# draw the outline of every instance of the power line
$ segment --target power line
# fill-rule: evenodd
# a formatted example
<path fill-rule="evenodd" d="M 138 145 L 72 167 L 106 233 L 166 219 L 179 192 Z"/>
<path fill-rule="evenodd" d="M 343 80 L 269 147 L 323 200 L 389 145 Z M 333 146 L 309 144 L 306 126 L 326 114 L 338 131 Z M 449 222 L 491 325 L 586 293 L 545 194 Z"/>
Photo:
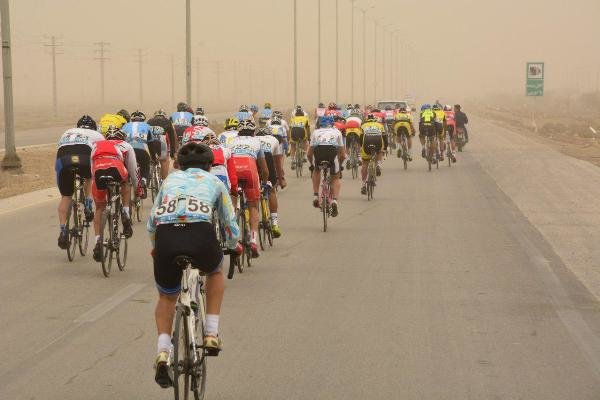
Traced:
<path fill-rule="evenodd" d="M 108 42 L 100 41 L 102 42 L 95 42 L 94 45 L 99 47 L 94 51 L 100 55 L 93 59 L 100 61 L 100 71 L 101 91 L 101 95 L 102 105 L 106 104 L 105 103 L 105 77 L 104 70 L 106 61 L 111 60 L 105 56 L 105 52 L 106 54 L 109 50 L 105 48 L 111 44 Z"/>

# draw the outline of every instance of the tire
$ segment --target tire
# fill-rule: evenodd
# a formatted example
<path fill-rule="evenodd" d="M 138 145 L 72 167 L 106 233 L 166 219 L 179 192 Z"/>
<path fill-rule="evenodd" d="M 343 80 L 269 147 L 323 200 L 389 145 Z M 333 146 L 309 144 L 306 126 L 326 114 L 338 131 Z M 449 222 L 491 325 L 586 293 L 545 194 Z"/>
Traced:
<path fill-rule="evenodd" d="M 102 214 L 101 219 L 100 242 L 103 246 L 102 253 L 102 259 L 101 264 L 103 273 L 105 277 L 109 277 L 111 270 L 113 254 L 110 241 L 112 229 L 112 220 L 111 215 L 109 209 L 105 209 Z"/>
<path fill-rule="evenodd" d="M 120 271 L 124 271 L 126 266 L 128 246 L 128 240 L 121 233 L 120 238 L 119 247 L 117 251 L 116 250 L 117 260 L 117 264 Z"/>
<path fill-rule="evenodd" d="M 189 329 L 186 318 L 185 311 L 182 306 L 178 305 L 176 312 L 175 321 L 172 338 L 173 346 L 173 385 L 175 400 L 187 400 L 189 396 L 191 381 L 189 371 L 190 355 L 189 350 L 190 346 L 189 339 Z"/>
<path fill-rule="evenodd" d="M 321 208 L 323 220 L 323 232 L 327 232 L 328 216 L 328 200 L 329 199 L 325 198 L 321 200 Z"/>
<path fill-rule="evenodd" d="M 244 210 L 240 209 L 238 216 L 238 224 L 240 227 L 240 231 L 242 235 L 242 254 L 238 258 L 237 263 L 238 272 L 243 273 L 244 271 L 246 251 L 246 242 L 247 238 L 246 234 L 247 228 L 245 223 L 245 219 L 243 215 Z"/>
<path fill-rule="evenodd" d="M 194 351 L 196 352 L 196 357 L 199 361 L 199 363 L 193 365 L 191 375 L 191 390 L 194 395 L 194 400 L 202 400 L 204 399 L 206 384 L 207 356 L 205 356 L 204 351 L 201 346 L 204 336 L 204 328 L 205 310 L 203 310 L 201 315 L 199 310 L 196 320 L 196 324 L 194 332 L 194 336 L 197 347 Z M 205 298 L 203 303 L 206 303 Z M 191 349 L 191 346 L 187 347 Z"/>
<path fill-rule="evenodd" d="M 68 207 L 67 211 L 67 215 L 66 224 L 65 228 L 68 233 L 69 237 L 69 241 L 67 249 L 67 256 L 69 261 L 72 262 L 74 259 L 76 250 L 77 242 L 77 235 L 73 233 L 76 231 L 76 225 L 75 221 L 76 217 L 76 212 L 73 212 L 75 203 L 72 199 L 72 204 Z M 71 218 L 73 221 L 72 223 Z"/>
<path fill-rule="evenodd" d="M 228 279 L 232 279 L 235 273 L 235 269 L 237 265 L 237 260 L 240 258 L 233 255 L 230 255 L 230 261 L 229 265 L 228 276 L 227 274 Z"/>

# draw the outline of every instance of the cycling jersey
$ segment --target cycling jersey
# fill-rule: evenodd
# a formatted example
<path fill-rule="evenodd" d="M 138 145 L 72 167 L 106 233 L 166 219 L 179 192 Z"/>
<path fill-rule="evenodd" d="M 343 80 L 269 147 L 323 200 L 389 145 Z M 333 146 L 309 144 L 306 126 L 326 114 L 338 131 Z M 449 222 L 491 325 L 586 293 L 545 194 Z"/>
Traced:
<path fill-rule="evenodd" d="M 261 141 L 256 137 L 250 136 L 238 136 L 233 138 L 228 146 L 232 151 L 235 164 L 237 177 L 239 182 L 243 182 L 243 186 L 244 193 L 248 201 L 257 201 L 260 196 L 260 182 L 258 173 L 256 160 L 259 158 L 264 158 L 264 153 L 262 149 Z"/>
<path fill-rule="evenodd" d="M 328 146 L 343 147 L 343 138 L 341 133 L 338 129 L 330 127 L 317 129 L 311 134 L 310 145 L 311 147 L 324 146 Z"/>
<path fill-rule="evenodd" d="M 441 123 L 445 122 L 445 114 L 443 110 L 434 110 L 435 118 L 436 122 Z"/>
<path fill-rule="evenodd" d="M 103 184 L 99 179 L 101 176 L 108 175 L 113 176 L 118 182 L 124 183 L 130 176 L 134 188 L 138 188 L 137 162 L 134 150 L 130 144 L 124 141 L 118 140 L 105 140 L 96 142 L 91 153 L 92 167 L 92 175 L 94 179 L 92 186 L 93 197 L 96 202 L 105 202 L 107 193 L 106 189 Z"/>
<path fill-rule="evenodd" d="M 302 128 L 307 129 L 309 125 L 309 120 L 307 116 L 305 115 L 301 116 L 297 116 L 293 115 L 291 119 L 289 125 L 292 128 Z"/>
<path fill-rule="evenodd" d="M 152 127 L 145 122 L 131 122 L 125 124 L 122 129 L 127 135 L 126 141 L 135 149 L 139 149 L 146 150 L 146 144 L 149 140 L 149 138 L 151 142 L 153 138 L 151 134 L 150 135 Z"/>
<path fill-rule="evenodd" d="M 270 119 L 271 118 L 273 113 L 272 109 L 266 108 L 261 112 L 261 114 L 260 118 L 266 119 Z"/>
<path fill-rule="evenodd" d="M 86 145 L 91 149 L 94 144 L 99 141 L 104 139 L 103 135 L 98 132 L 94 130 L 81 128 L 71 128 L 64 133 L 60 138 L 58 144 L 58 149 L 65 146 L 76 145 Z"/>
<path fill-rule="evenodd" d="M 451 125 L 454 126 L 456 125 L 455 118 L 455 113 L 452 111 L 445 111 L 445 118 L 447 125 Z"/>
<path fill-rule="evenodd" d="M 121 128 L 125 124 L 127 123 L 127 120 L 120 115 L 116 114 L 104 114 L 99 121 L 100 131 L 104 136 L 107 132 L 109 127 L 113 126 L 117 128 Z"/>
<path fill-rule="evenodd" d="M 238 136 L 238 131 L 236 130 L 229 130 L 221 133 L 218 138 L 221 143 L 226 146 L 229 146 L 231 142 L 234 138 Z"/>
<path fill-rule="evenodd" d="M 421 113 L 420 120 L 420 124 L 427 125 L 432 125 L 436 117 L 435 113 L 431 110 L 425 110 Z"/>
<path fill-rule="evenodd" d="M 201 142 L 207 134 L 211 133 L 214 134 L 213 130 L 207 127 L 201 126 L 191 126 L 186 129 L 183 133 L 182 140 L 182 146 L 192 141 L 195 142 Z"/>
<path fill-rule="evenodd" d="M 221 145 L 210 145 L 214 158 L 212 167 L 210 172 L 221 180 L 232 193 L 237 193 L 237 189 L 238 183 L 234 161 L 232 155 L 231 150 Z"/>
<path fill-rule="evenodd" d="M 170 119 L 175 126 L 183 126 L 188 127 L 192 125 L 192 122 L 193 114 L 189 112 L 173 112 L 175 113 L 171 114 Z"/>
<path fill-rule="evenodd" d="M 252 119 L 253 121 L 253 116 L 251 112 L 247 111 L 239 111 L 240 112 L 237 112 L 235 117 L 238 121 L 242 122 L 241 121 Z"/>
<path fill-rule="evenodd" d="M 398 133 L 399 129 L 403 127 L 407 130 L 406 135 L 414 135 L 414 130 L 412 116 L 407 112 L 399 112 L 395 114 L 395 118 L 394 130 Z"/>
<path fill-rule="evenodd" d="M 284 141 L 287 139 L 287 134 L 286 130 L 283 125 L 268 125 L 268 129 L 270 130 L 272 135 L 281 140 Z"/>
<path fill-rule="evenodd" d="M 290 121 L 291 137 L 292 141 L 298 143 L 308 139 L 309 127 L 309 122 L 308 117 L 304 116 L 293 116 Z"/>
<path fill-rule="evenodd" d="M 235 219 L 235 214 L 228 191 L 223 182 L 210 173 L 199 168 L 189 168 L 184 171 L 179 170 L 172 173 L 163 181 L 154 204 L 151 210 L 147 225 L 147 229 L 150 234 L 153 249 L 155 244 L 154 240 L 157 227 L 164 224 L 211 222 L 213 211 L 217 211 L 221 222 L 224 226 L 224 231 L 228 249 L 236 246 L 239 233 L 239 228 Z"/>
<path fill-rule="evenodd" d="M 234 157 L 249 157 L 255 160 L 259 158 L 264 158 L 264 154 L 261 145 L 261 141 L 257 137 L 249 136 L 237 136 L 231 140 L 227 147 L 231 150 Z"/>
<path fill-rule="evenodd" d="M 384 147 L 384 136 L 385 128 L 381 123 L 377 122 L 365 122 L 362 126 L 363 135 L 362 138 L 361 156 L 364 161 L 367 161 L 371 159 L 371 151 L 370 146 L 374 146 L 376 153 L 380 152 Z"/>
<path fill-rule="evenodd" d="M 174 157 L 176 149 L 175 143 L 176 143 L 175 131 L 172 123 L 170 119 L 165 116 L 161 115 L 157 115 L 146 122 L 152 127 L 155 127 L 154 134 L 166 136 L 166 143 L 167 151 L 171 150 L 170 151 L 171 157 Z M 161 130 L 156 128 L 162 128 L 162 133 L 159 131 Z"/>
<path fill-rule="evenodd" d="M 268 135 L 258 136 L 259 141 L 260 140 L 263 153 L 270 153 L 275 156 L 283 155 L 283 150 L 281 145 L 278 140 L 274 136 Z"/>
<path fill-rule="evenodd" d="M 78 128 L 73 128 L 66 131 L 60 138 L 58 142 L 58 147 L 55 164 L 56 180 L 59 191 L 62 196 L 72 196 L 75 190 L 74 181 L 75 170 L 79 176 L 87 179 L 91 177 L 91 160 L 90 156 L 93 145 L 97 142 L 105 139 L 99 132 L 94 130 Z"/>
<path fill-rule="evenodd" d="M 465 128 L 465 124 L 469 123 L 468 122 L 468 119 L 465 113 L 459 110 L 455 114 L 455 118 L 456 126 L 461 128 Z"/>

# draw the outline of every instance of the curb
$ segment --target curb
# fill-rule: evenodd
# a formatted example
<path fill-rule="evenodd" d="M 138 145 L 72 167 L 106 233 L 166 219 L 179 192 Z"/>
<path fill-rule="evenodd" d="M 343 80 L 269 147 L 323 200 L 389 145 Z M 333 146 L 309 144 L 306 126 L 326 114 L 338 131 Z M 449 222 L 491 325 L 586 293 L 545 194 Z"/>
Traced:
<path fill-rule="evenodd" d="M 60 199 L 60 194 L 55 186 L 51 188 L 36 191 L 1 199 L 0 200 L 0 216 L 4 215 L 26 208 L 41 204 L 53 200 Z"/>

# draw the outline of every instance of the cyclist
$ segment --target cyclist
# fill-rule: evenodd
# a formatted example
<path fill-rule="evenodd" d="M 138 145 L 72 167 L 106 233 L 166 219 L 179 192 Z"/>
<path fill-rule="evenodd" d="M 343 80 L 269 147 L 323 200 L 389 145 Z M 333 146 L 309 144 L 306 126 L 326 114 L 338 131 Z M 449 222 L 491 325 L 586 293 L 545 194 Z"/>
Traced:
<path fill-rule="evenodd" d="M 71 198 L 75 190 L 74 183 L 74 173 L 73 168 L 77 168 L 77 174 L 85 180 L 84 189 L 85 194 L 84 207 L 85 218 L 89 223 L 94 219 L 94 213 L 92 208 L 91 187 L 91 160 L 90 156 L 94 143 L 105 139 L 97 130 L 97 124 L 90 116 L 84 115 L 78 121 L 75 128 L 67 130 L 59 139 L 55 165 L 57 184 L 61 197 L 58 209 L 58 214 L 60 229 L 58 244 L 59 248 L 66 249 L 69 243 L 69 233 L 66 228 L 68 210 L 71 205 Z"/>
<path fill-rule="evenodd" d="M 267 121 L 272 117 L 273 112 L 271 108 L 271 103 L 267 102 L 263 105 L 263 110 L 259 118 L 259 126 L 263 127 L 267 125 Z"/>
<path fill-rule="evenodd" d="M 138 188 L 137 164 L 135 153 L 131 145 L 125 141 L 127 135 L 121 129 L 110 126 L 104 140 L 96 142 L 91 154 L 92 164 L 92 174 L 94 178 L 92 190 L 96 207 L 96 214 L 94 218 L 95 246 L 93 252 L 94 261 L 100 262 L 102 258 L 102 244 L 99 240 L 100 226 L 102 213 L 106 206 L 107 198 L 107 189 L 104 182 L 98 178 L 105 176 L 111 176 L 121 184 L 121 190 L 123 234 L 128 238 L 132 236 L 133 232 L 129 209 L 130 197 L 129 176 L 134 187 Z"/>
<path fill-rule="evenodd" d="M 445 105 L 444 110 L 446 125 L 446 134 L 449 135 L 452 152 L 452 162 L 456 163 L 456 159 L 455 150 L 456 146 L 455 139 L 456 131 L 455 114 L 451 105 Z"/>
<path fill-rule="evenodd" d="M 341 112 L 340 112 L 336 103 L 334 102 L 330 102 L 332 103 L 329 103 L 324 115 L 327 116 L 341 116 Z"/>
<path fill-rule="evenodd" d="M 220 180 L 208 172 L 213 162 L 213 153 L 206 145 L 190 142 L 179 150 L 177 158 L 181 170 L 176 171 L 164 180 L 150 214 L 147 226 L 151 239 L 155 283 L 158 291 L 158 299 L 155 311 L 157 330 L 157 355 L 155 361 L 155 381 L 164 389 L 173 385 L 169 372 L 169 354 L 171 350 L 171 333 L 177 298 L 181 288 L 182 270 L 173 262 L 177 256 L 186 255 L 192 258 L 192 264 L 207 274 L 205 283 L 206 301 L 205 335 L 203 339 L 203 347 L 218 354 L 222 347 L 219 335 L 219 315 L 224 292 L 224 278 L 221 269 L 223 258 L 223 253 L 211 221 L 213 211 L 218 211 L 220 221 L 224 226 L 227 247 L 242 252 L 238 244 L 239 228 L 235 219 L 235 213 L 228 191 Z"/>
<path fill-rule="evenodd" d="M 287 154 L 288 144 L 289 144 L 288 137 L 288 130 L 286 129 L 284 123 L 286 122 L 278 114 L 274 114 L 269 123 L 267 127 L 271 132 L 271 134 L 277 138 L 280 142 L 282 146 L 283 151 Z"/>
<path fill-rule="evenodd" d="M 342 164 L 346 156 L 341 132 L 333 127 L 334 121 L 333 116 L 323 116 L 320 120 L 321 128 L 314 130 L 311 136 L 309 149 L 307 154 L 310 164 L 310 169 L 312 172 L 313 194 L 314 194 L 313 205 L 316 209 L 320 207 L 319 192 L 321 177 L 320 169 L 313 166 L 318 166 L 324 161 L 329 162 L 330 168 L 331 185 L 332 197 L 331 212 L 332 217 L 336 217 L 339 212 L 339 206 L 338 201 L 341 188 L 341 176 Z"/>
<path fill-rule="evenodd" d="M 106 135 L 109 126 L 113 126 L 119 128 L 126 124 L 130 119 L 130 115 L 124 108 L 113 114 L 105 114 L 100 118 L 99 122 L 100 128 L 100 132 L 104 135 Z"/>
<path fill-rule="evenodd" d="M 456 128 L 460 128 L 464 130 L 465 139 L 465 143 L 469 141 L 468 136 L 468 132 L 466 126 L 467 123 L 468 125 L 468 119 L 466 114 L 461 110 L 461 106 L 457 103 L 454 107 L 455 116 Z"/>
<path fill-rule="evenodd" d="M 412 138 L 415 134 L 415 130 L 412 117 L 410 113 L 405 106 L 401 105 L 397 113 L 394 118 L 395 121 L 394 126 L 394 130 L 398 138 L 402 134 L 406 135 L 407 146 L 408 160 L 412 162 Z M 400 155 L 401 149 L 398 149 L 398 155 Z"/>
<path fill-rule="evenodd" d="M 276 187 L 279 182 L 278 177 L 283 175 L 283 149 L 278 139 L 272 135 L 268 128 L 264 127 L 257 130 L 256 135 L 261 142 L 261 148 L 264 154 L 268 172 L 268 177 L 267 181 L 269 185 L 269 207 L 271 214 L 271 224 L 273 236 L 278 239 L 281 235 L 278 218 L 278 201 Z"/>
<path fill-rule="evenodd" d="M 376 175 L 380 176 L 382 172 L 381 169 L 381 161 L 383 156 L 385 129 L 383 125 L 373 113 L 369 113 L 361 128 L 363 132 L 362 139 L 361 157 L 363 162 L 361 171 L 362 181 L 361 194 L 366 195 L 366 186 L 368 174 L 368 165 L 371 158 L 371 151 L 370 146 L 375 146 L 376 157 Z"/>
<path fill-rule="evenodd" d="M 259 219 L 258 201 L 260 196 L 260 182 L 268 179 L 268 170 L 262 148 L 261 141 L 255 137 L 256 126 L 252 120 L 244 120 L 239 123 L 238 130 L 238 136 L 232 139 L 228 146 L 231 149 L 236 168 L 238 183 L 243 189 L 249 208 L 250 216 L 251 244 L 252 256 L 256 259 L 259 255 L 256 243 Z M 234 204 L 237 208 L 237 198 L 234 198 Z"/>
<path fill-rule="evenodd" d="M 426 154 L 425 143 L 426 145 L 425 137 L 427 136 L 431 138 L 435 137 L 435 133 L 436 133 L 434 124 L 435 116 L 430 104 L 423 104 L 421 107 L 421 111 L 419 125 L 419 137 L 422 147 L 422 157 L 426 159 Z"/>
<path fill-rule="evenodd" d="M 301 146 L 304 151 L 306 152 L 308 148 L 308 139 L 310 136 L 310 129 L 308 117 L 300 105 L 295 108 L 295 112 L 290 121 L 290 135 L 289 139 L 290 143 L 292 160 L 291 168 L 293 171 L 296 167 L 296 152 L 297 146 Z M 307 161 L 305 158 L 303 162 Z"/>
<path fill-rule="evenodd" d="M 245 120 L 252 119 L 253 119 L 253 114 L 249 111 L 249 107 L 246 105 L 241 105 L 238 112 L 236 113 L 235 118 L 240 122 Z"/>
<path fill-rule="evenodd" d="M 253 104 L 250 107 L 250 111 L 252 115 L 252 119 L 255 120 L 256 120 L 256 116 L 258 113 L 259 109 L 257 105 Z"/>
<path fill-rule="evenodd" d="M 169 153 L 172 159 L 174 158 L 176 149 L 178 148 L 178 144 L 174 126 L 163 110 L 161 109 L 155 112 L 153 117 L 147 121 L 148 124 L 151 128 L 151 134 L 155 140 L 151 141 L 148 145 L 149 151 L 151 156 L 154 160 L 158 159 L 161 166 L 161 179 L 165 179 L 169 173 L 170 164 L 169 161 Z"/>
<path fill-rule="evenodd" d="M 189 127 L 184 131 L 182 139 L 182 145 L 184 145 L 190 141 L 195 141 L 199 142 L 209 133 L 214 134 L 214 131 L 208 127 L 209 123 L 208 119 L 202 115 L 194 115 L 192 119 L 192 126 Z"/>
<path fill-rule="evenodd" d="M 318 128 L 320 127 L 319 123 L 319 119 L 324 116 L 325 116 L 326 108 L 324 104 L 320 102 L 315 110 L 315 127 Z"/>
<path fill-rule="evenodd" d="M 202 106 L 198 106 L 196 109 L 194 114 L 196 115 L 200 115 L 204 116 L 205 114 L 204 108 Z"/>
<path fill-rule="evenodd" d="M 238 136 L 238 129 L 239 121 L 235 118 L 227 118 L 224 124 L 224 132 L 221 133 L 218 138 L 222 144 L 227 146 L 231 143 L 232 139 Z"/>
<path fill-rule="evenodd" d="M 220 142 L 214 133 L 209 132 L 202 138 L 201 142 L 209 146 L 212 150 L 214 159 L 212 167 L 210 171 L 213 175 L 217 176 L 226 186 L 232 195 L 237 195 L 238 185 L 235 163 L 233 159 L 231 150 Z"/>
<path fill-rule="evenodd" d="M 362 122 L 362 113 L 359 108 L 353 108 L 351 113 L 347 120 L 345 125 L 346 139 L 346 151 L 349 152 L 351 151 L 351 146 L 354 146 L 358 151 L 360 147 L 361 139 L 363 133 L 361 128 Z M 347 169 L 351 169 L 350 160 L 347 160 L 346 167 Z M 362 161 L 359 158 L 358 165 L 362 165 Z"/>
<path fill-rule="evenodd" d="M 192 109 L 188 104 L 184 102 L 177 103 L 177 111 L 171 114 L 170 119 L 174 127 L 177 137 L 179 143 L 181 143 L 183 133 L 187 128 L 191 126 L 193 115 Z"/>
<path fill-rule="evenodd" d="M 342 117 L 345 119 L 347 119 L 351 114 L 353 110 L 353 105 L 351 104 L 347 104 L 343 112 L 342 113 Z"/>
<path fill-rule="evenodd" d="M 437 100 L 432 108 L 435 115 L 434 124 L 438 140 L 438 146 L 440 150 L 438 157 L 442 161 L 444 160 L 445 144 L 444 137 L 445 139 L 445 133 L 446 123 L 445 114 L 441 106 Z"/>
<path fill-rule="evenodd" d="M 144 113 L 138 110 L 137 110 L 131 114 L 131 122 L 126 123 L 122 129 L 127 135 L 126 140 L 133 148 L 136 156 L 136 160 L 140 170 L 141 179 L 140 180 L 140 186 L 142 190 L 142 198 L 147 198 L 147 183 L 150 178 L 150 157 L 149 153 L 146 149 L 146 145 L 153 140 L 152 127 L 146 123 L 146 117 Z"/>

